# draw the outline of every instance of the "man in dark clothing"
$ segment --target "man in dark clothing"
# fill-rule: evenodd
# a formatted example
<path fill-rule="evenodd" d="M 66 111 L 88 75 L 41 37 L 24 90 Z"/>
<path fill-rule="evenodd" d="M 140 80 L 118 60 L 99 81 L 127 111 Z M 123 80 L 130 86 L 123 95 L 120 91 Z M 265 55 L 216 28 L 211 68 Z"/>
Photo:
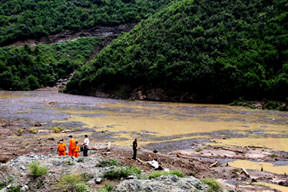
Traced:
<path fill-rule="evenodd" d="M 83 156 L 88 156 L 89 141 L 88 135 L 83 136 L 85 137 L 83 145 Z"/>
<path fill-rule="evenodd" d="M 133 142 L 133 159 L 136 160 L 137 152 L 138 147 L 137 144 L 137 138 L 135 138 L 135 140 Z"/>

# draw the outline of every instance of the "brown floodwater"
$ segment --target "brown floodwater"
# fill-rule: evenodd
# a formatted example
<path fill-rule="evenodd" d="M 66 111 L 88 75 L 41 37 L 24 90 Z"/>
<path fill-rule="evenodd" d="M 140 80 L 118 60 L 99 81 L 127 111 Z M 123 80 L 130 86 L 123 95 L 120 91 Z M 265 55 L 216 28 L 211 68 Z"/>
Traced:
<path fill-rule="evenodd" d="M 72 133 L 79 136 L 87 133 L 97 142 L 110 142 L 121 145 L 129 145 L 135 137 L 139 138 L 140 145 L 172 141 L 193 139 L 197 138 L 201 139 L 206 138 L 208 143 L 213 142 L 220 145 L 230 145 L 245 146 L 249 145 L 266 147 L 278 151 L 288 151 L 288 113 L 284 112 L 268 110 L 254 110 L 242 107 L 238 107 L 226 105 L 201 104 L 161 102 L 143 101 L 132 101 L 108 99 L 84 96 L 71 95 L 59 93 L 55 91 L 38 91 L 16 92 L 0 91 L 0 118 L 4 119 L 13 120 L 17 124 L 11 128 L 22 127 L 31 127 L 36 121 L 41 122 L 42 126 L 39 132 L 41 137 L 64 137 L 68 134 L 53 134 L 48 131 L 40 131 L 46 129 L 50 130 L 54 127 L 60 127 L 71 130 L 75 129 L 80 130 Z"/>

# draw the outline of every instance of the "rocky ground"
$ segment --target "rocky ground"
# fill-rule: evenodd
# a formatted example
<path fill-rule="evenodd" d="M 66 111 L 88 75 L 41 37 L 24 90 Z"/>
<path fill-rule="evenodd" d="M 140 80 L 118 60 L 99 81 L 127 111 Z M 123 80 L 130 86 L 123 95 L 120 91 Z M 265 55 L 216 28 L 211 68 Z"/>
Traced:
<path fill-rule="evenodd" d="M 127 179 L 122 179 L 119 181 L 113 181 L 105 180 L 98 183 L 96 179 L 102 178 L 105 172 L 115 168 L 114 166 L 100 167 L 95 166 L 104 159 L 96 152 L 89 157 L 74 159 L 67 156 L 65 157 L 58 157 L 55 155 L 42 155 L 30 154 L 18 157 L 0 166 L 0 179 L 1 183 L 6 183 L 1 192 L 10 191 L 13 187 L 18 186 L 23 191 L 62 191 L 57 184 L 58 184 L 61 176 L 73 174 L 76 175 L 83 175 L 87 178 L 86 185 L 89 186 L 89 191 L 99 191 L 103 190 L 104 184 L 113 183 L 114 187 L 114 191 L 174 191 L 194 191 L 198 188 L 198 191 L 207 191 L 208 187 L 198 179 L 192 176 L 181 178 L 174 175 L 161 177 L 149 180 L 148 178 L 137 179 L 136 175 L 131 174 Z M 39 161 L 40 165 L 48 168 L 48 173 L 44 175 L 36 177 L 32 175 L 29 171 L 28 165 L 35 161 Z M 145 172 L 143 176 L 145 176 Z"/>
<path fill-rule="evenodd" d="M 32 152 L 28 154 L 17 157 L 5 163 L 0 164 L 0 183 L 6 184 L 1 192 L 8 191 L 13 186 L 17 186 L 21 187 L 23 191 L 61 191 L 57 185 L 61 176 L 71 174 L 84 174 L 88 176 L 87 184 L 91 191 L 99 191 L 104 188 L 107 183 L 114 186 L 114 191 L 198 191 L 207 191 L 207 186 L 200 181 L 204 178 L 217 178 L 217 180 L 222 186 L 223 190 L 240 191 L 278 191 L 273 189 L 259 185 L 254 185 L 255 182 L 269 182 L 273 181 L 284 186 L 288 186 L 287 176 L 253 170 L 243 170 L 230 167 L 227 163 L 219 161 L 212 162 L 210 158 L 203 158 L 211 155 L 212 150 L 215 157 L 217 149 L 205 149 L 201 152 L 202 160 L 190 151 L 179 151 L 171 153 L 157 153 L 144 149 L 140 149 L 137 161 L 131 159 L 131 149 L 127 147 L 113 146 L 108 151 L 106 145 L 99 144 L 94 146 L 94 150 L 90 150 L 90 156 L 86 158 L 74 159 L 67 157 L 57 157 L 57 154 L 40 155 L 42 153 L 37 151 L 38 155 Z M 103 174 L 113 168 L 113 166 L 101 167 L 96 167 L 97 163 L 110 159 L 114 159 L 120 162 L 123 167 L 133 167 L 142 169 L 142 177 L 131 176 L 129 179 L 111 180 L 103 179 Z M 178 170 L 184 173 L 185 177 L 181 178 L 173 176 L 162 177 L 150 180 L 146 177 L 155 169 L 148 163 L 154 159 L 158 161 L 163 168 L 171 170 Z M 28 165 L 35 161 L 40 161 L 40 164 L 48 168 L 49 174 L 35 178 L 29 173 Z M 219 149 L 219 154 L 226 155 L 234 152 L 228 149 Z M 247 150 L 243 156 L 249 156 L 254 150 Z M 98 184 L 94 181 L 98 178 L 102 178 L 102 182 Z M 269 159 L 269 152 L 264 158 Z M 255 156 L 251 157 L 249 158 L 257 158 Z"/>

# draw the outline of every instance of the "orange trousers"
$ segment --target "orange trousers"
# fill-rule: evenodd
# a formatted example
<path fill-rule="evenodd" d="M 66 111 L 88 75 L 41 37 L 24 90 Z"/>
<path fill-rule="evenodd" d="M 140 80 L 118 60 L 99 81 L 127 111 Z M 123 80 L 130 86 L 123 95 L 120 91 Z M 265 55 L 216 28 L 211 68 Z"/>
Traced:
<path fill-rule="evenodd" d="M 78 152 L 74 152 L 74 156 L 73 154 L 74 157 L 79 157 L 80 155 L 80 153 Z"/>
<path fill-rule="evenodd" d="M 58 156 L 65 156 L 66 155 L 65 151 L 63 152 L 58 152 Z"/>
<path fill-rule="evenodd" d="M 69 148 L 68 154 L 69 156 L 73 156 L 75 152 L 75 148 L 73 149 Z"/>

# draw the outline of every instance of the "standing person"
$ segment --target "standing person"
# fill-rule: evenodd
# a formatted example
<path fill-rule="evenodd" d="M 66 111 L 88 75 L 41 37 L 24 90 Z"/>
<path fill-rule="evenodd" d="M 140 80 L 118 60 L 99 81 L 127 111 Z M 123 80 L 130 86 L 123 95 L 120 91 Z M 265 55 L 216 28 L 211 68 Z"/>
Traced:
<path fill-rule="evenodd" d="M 137 158 L 137 148 L 138 150 L 137 138 L 135 138 L 135 140 L 133 142 L 133 158 L 132 159 L 136 160 Z"/>
<path fill-rule="evenodd" d="M 83 145 L 83 156 L 88 156 L 89 141 L 88 135 L 83 136 L 85 137 Z"/>
<path fill-rule="evenodd" d="M 57 149 L 58 153 L 58 156 L 64 156 L 67 154 L 65 152 L 67 148 L 65 142 L 64 144 L 63 139 L 61 139 L 59 144 L 58 145 Z"/>
<path fill-rule="evenodd" d="M 74 137 L 71 135 L 68 137 L 70 138 L 69 141 L 69 150 L 68 154 L 69 156 L 73 156 L 75 151 L 76 145 L 76 140 L 72 138 Z"/>
<path fill-rule="evenodd" d="M 73 156 L 77 158 L 81 155 L 80 154 L 79 151 L 80 153 L 80 148 L 78 144 L 78 141 L 76 141 L 76 146 L 75 151 Z"/>

